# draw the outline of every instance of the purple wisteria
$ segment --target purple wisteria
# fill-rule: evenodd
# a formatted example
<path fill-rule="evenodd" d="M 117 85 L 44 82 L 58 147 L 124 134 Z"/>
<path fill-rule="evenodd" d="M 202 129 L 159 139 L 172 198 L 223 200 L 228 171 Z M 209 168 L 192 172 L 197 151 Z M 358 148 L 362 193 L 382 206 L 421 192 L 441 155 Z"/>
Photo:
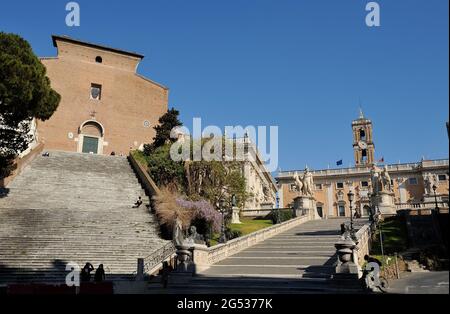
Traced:
<path fill-rule="evenodd" d="M 209 202 L 205 200 L 195 201 L 191 201 L 180 198 L 176 198 L 176 202 L 179 206 L 193 211 L 193 218 L 197 218 L 204 219 L 207 223 L 211 223 L 212 228 L 214 233 L 220 231 L 221 226 L 222 222 L 222 215 L 216 210 L 213 207 Z"/>

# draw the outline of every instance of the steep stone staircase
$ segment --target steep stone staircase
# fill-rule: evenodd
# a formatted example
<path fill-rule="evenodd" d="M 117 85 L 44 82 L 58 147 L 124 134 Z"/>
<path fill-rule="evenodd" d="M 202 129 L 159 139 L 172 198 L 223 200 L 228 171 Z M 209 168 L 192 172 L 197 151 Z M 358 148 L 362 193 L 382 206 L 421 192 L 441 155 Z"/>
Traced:
<path fill-rule="evenodd" d="M 144 190 L 143 190 L 125 157 L 105 156 L 60 152 L 51 152 L 49 157 L 38 156 L 8 187 L 5 194 L 0 197 L 0 284 L 20 282 L 64 282 L 66 274 L 65 267 L 68 262 L 77 262 L 82 268 L 87 261 L 97 267 L 100 263 L 104 264 L 108 279 L 118 279 L 129 278 L 136 270 L 137 258 L 143 258 L 168 242 L 159 237 L 157 225 L 154 217 L 149 212 L 145 203 L 139 208 L 131 208 L 139 195 L 146 199 Z"/>
<path fill-rule="evenodd" d="M 330 280 L 337 262 L 336 251 L 334 245 L 340 237 L 340 224 L 348 223 L 348 219 L 339 219 L 317 220 L 308 222 L 293 228 L 229 257 L 197 275 L 188 285 L 174 283 L 170 284 L 167 293 L 261 293 L 342 293 L 346 292 L 355 293 L 362 292 L 353 288 L 335 287 Z M 354 224 L 356 229 L 360 228 L 366 221 L 361 219 Z M 150 284 L 150 290 L 156 292 L 159 284 Z"/>

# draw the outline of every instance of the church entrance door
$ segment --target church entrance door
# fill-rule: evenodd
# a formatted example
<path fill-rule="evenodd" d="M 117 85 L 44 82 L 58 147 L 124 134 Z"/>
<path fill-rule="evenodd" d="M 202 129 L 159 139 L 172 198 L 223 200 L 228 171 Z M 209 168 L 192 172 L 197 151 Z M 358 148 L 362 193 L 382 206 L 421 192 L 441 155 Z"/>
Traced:
<path fill-rule="evenodd" d="M 90 153 L 97 154 L 98 152 L 98 145 L 99 139 L 95 137 L 85 136 L 83 136 L 83 143 L 82 152 L 85 153 Z"/>

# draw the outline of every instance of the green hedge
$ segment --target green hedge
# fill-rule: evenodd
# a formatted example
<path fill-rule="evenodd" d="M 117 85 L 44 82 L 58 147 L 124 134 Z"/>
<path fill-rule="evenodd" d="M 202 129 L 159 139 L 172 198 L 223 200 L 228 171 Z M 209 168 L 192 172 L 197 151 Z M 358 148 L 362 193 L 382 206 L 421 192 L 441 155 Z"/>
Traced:
<path fill-rule="evenodd" d="M 270 216 L 271 221 L 272 219 L 273 224 L 281 223 L 283 222 L 291 219 L 294 218 L 293 211 L 290 209 L 275 209 L 271 211 Z"/>

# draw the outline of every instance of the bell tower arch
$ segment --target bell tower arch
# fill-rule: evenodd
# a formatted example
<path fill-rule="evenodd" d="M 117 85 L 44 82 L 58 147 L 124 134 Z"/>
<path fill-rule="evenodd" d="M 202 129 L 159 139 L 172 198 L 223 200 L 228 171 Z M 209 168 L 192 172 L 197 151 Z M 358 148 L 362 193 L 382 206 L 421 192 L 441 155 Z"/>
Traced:
<path fill-rule="evenodd" d="M 375 147 L 373 140 L 373 128 L 371 120 L 365 118 L 363 113 L 360 108 L 360 113 L 358 119 L 352 121 L 353 141 L 353 146 L 355 162 L 355 167 L 368 167 L 373 165 L 375 156 L 374 157 Z"/>

